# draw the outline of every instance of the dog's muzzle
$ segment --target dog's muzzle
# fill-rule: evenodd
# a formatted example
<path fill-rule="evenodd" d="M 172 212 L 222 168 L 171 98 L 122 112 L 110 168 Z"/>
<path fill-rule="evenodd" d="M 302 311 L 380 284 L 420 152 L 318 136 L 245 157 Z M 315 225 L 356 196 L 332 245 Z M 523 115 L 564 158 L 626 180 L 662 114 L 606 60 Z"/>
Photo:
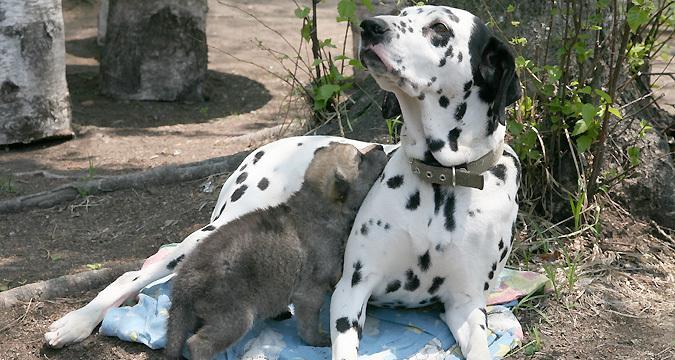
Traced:
<path fill-rule="evenodd" d="M 366 47 L 369 45 L 374 45 L 380 43 L 386 42 L 391 33 L 391 30 L 389 26 L 384 20 L 376 18 L 369 18 L 362 21 L 360 25 L 361 29 L 362 29 L 361 33 L 362 47 Z"/>

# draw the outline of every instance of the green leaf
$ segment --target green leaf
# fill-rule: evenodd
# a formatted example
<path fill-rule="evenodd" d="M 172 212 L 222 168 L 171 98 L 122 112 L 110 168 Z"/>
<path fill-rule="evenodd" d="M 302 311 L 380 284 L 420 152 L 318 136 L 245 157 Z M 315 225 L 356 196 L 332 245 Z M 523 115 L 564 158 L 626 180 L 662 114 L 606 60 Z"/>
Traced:
<path fill-rule="evenodd" d="M 640 162 L 640 149 L 636 147 L 632 146 L 627 149 L 627 153 L 629 158 L 629 160 L 632 166 L 637 166 Z"/>
<path fill-rule="evenodd" d="M 515 6 L 513 4 L 509 4 L 507 7 L 506 11 L 509 13 L 511 13 L 515 11 Z"/>
<path fill-rule="evenodd" d="M 603 101 L 607 104 L 611 104 L 612 103 L 612 99 L 610 95 L 604 91 L 600 89 L 594 89 L 594 91 L 596 94 L 596 95 L 600 96 Z"/>
<path fill-rule="evenodd" d="M 338 4 L 338 16 L 337 21 L 340 22 L 347 21 L 354 18 L 356 13 L 356 7 L 355 0 L 340 0 Z"/>
<path fill-rule="evenodd" d="M 626 16 L 626 20 L 630 28 L 631 32 L 635 33 L 640 26 L 646 24 L 649 20 L 650 16 L 648 11 L 639 6 L 632 6 L 628 11 Z"/>
<path fill-rule="evenodd" d="M 302 8 L 296 8 L 295 12 L 295 16 L 298 18 L 304 19 L 304 18 L 308 17 L 308 16 L 310 12 L 310 8 L 309 7 L 306 7 Z"/>
<path fill-rule="evenodd" d="M 308 21 L 304 23 L 302 28 L 301 30 L 301 34 L 302 38 L 306 41 L 310 41 L 312 28 L 311 22 Z"/>
<path fill-rule="evenodd" d="M 587 125 L 592 122 L 597 112 L 597 111 L 596 107 L 592 104 L 590 104 L 586 103 L 582 105 L 581 110 L 581 114 L 583 119 L 587 124 Z"/>
<path fill-rule="evenodd" d="M 576 139 L 577 147 L 578 150 L 581 154 L 591 148 L 590 147 L 593 141 L 592 137 L 588 134 L 586 134 L 581 136 Z"/>
<path fill-rule="evenodd" d="M 511 25 L 515 27 L 518 27 L 520 25 L 520 21 L 511 21 Z"/>
<path fill-rule="evenodd" d="M 608 111 L 615 116 L 620 119 L 623 119 L 623 117 L 619 109 L 615 107 L 610 107 L 609 106 Z"/>
<path fill-rule="evenodd" d="M 340 87 L 339 85 L 331 84 L 324 84 L 317 88 L 316 93 L 316 99 L 324 100 L 328 100 L 329 99 L 336 93 L 340 91 Z"/>
<path fill-rule="evenodd" d="M 311 67 L 314 67 L 321 64 L 323 61 L 323 59 L 319 58 L 318 59 L 314 59 L 311 65 Z"/>
<path fill-rule="evenodd" d="M 98 270 L 102 268 L 102 264 L 100 263 L 93 263 L 91 264 L 86 264 L 86 267 L 90 269 L 91 270 Z"/>
<path fill-rule="evenodd" d="M 574 136 L 585 133 L 588 129 L 588 125 L 587 124 L 583 119 L 579 119 L 575 124 L 574 130 L 573 131 L 572 136 Z"/>
<path fill-rule="evenodd" d="M 371 0 L 361 0 L 361 2 L 367 9 L 370 13 L 374 13 L 375 11 Z"/>

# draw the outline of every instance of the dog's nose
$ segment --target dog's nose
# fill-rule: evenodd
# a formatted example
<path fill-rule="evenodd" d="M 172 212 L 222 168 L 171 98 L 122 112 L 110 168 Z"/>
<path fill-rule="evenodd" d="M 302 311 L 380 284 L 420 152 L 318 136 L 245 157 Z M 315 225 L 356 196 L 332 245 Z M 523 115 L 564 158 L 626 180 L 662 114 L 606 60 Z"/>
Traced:
<path fill-rule="evenodd" d="M 361 35 L 363 42 L 373 44 L 382 42 L 385 38 L 386 34 L 390 31 L 388 24 L 384 20 L 377 18 L 370 18 L 362 21 L 360 25 L 362 30 Z"/>

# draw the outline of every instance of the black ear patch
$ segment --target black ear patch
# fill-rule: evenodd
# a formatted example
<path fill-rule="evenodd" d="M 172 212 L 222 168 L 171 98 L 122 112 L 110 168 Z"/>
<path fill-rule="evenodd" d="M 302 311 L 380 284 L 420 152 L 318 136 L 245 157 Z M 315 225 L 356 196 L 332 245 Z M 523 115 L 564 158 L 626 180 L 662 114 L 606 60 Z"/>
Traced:
<path fill-rule="evenodd" d="M 515 71 L 515 61 L 514 57 L 506 44 L 490 34 L 486 26 L 477 19 L 474 24 L 474 28 L 469 43 L 474 84 L 479 87 L 479 97 L 487 103 L 493 103 L 492 117 L 488 120 L 494 124 L 487 127 L 494 129 L 497 122 L 503 125 L 505 124 L 504 110 L 506 106 L 511 105 L 521 97 L 521 92 L 518 78 Z"/>

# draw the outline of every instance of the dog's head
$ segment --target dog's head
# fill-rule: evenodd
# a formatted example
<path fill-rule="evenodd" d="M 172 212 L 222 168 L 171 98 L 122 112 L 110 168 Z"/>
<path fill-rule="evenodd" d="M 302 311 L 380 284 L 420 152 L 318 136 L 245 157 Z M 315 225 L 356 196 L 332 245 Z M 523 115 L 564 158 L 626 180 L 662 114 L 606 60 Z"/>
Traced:
<path fill-rule="evenodd" d="M 475 160 L 497 146 L 503 140 L 505 129 L 504 108 L 517 100 L 521 94 L 513 57 L 507 46 L 493 35 L 480 19 L 468 12 L 458 9 L 434 6 L 408 7 L 397 16 L 379 16 L 367 19 L 362 22 L 360 58 L 382 88 L 395 93 L 400 103 L 405 122 L 402 137 L 403 147 L 409 156 L 421 159 L 436 160 L 444 166 L 456 165 Z"/>
<path fill-rule="evenodd" d="M 325 197 L 333 202 L 355 210 L 359 207 L 371 187 L 384 168 L 388 159 L 381 145 L 372 145 L 362 150 L 348 144 L 332 143 L 328 146 L 317 149 L 312 160 L 309 165 L 305 175 L 305 181 L 307 185 L 315 187 Z"/>

